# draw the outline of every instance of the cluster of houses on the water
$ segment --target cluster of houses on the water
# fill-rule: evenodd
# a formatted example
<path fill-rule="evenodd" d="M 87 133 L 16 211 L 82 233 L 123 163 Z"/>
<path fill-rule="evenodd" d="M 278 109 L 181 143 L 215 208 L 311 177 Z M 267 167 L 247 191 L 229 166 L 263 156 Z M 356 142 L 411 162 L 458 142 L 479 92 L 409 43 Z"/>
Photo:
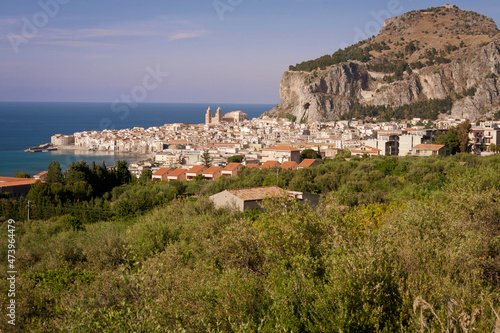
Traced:
<path fill-rule="evenodd" d="M 248 120 L 246 114 L 241 111 L 233 111 L 223 115 L 219 107 L 213 116 L 210 107 L 205 116 L 205 124 L 186 124 L 178 123 L 148 128 L 136 127 L 129 129 L 78 132 L 71 135 L 55 134 L 51 139 L 52 146 L 57 148 L 156 155 L 155 160 L 168 165 L 194 165 L 199 163 L 202 153 L 208 151 L 212 157 L 215 165 L 223 166 L 229 157 L 236 154 L 244 156 L 246 163 L 264 163 L 266 149 L 277 146 L 287 146 L 302 150 L 309 148 L 319 150 L 323 157 L 329 158 L 346 149 L 350 150 L 354 155 L 381 155 L 418 156 L 439 155 L 444 156 L 449 153 L 445 147 L 435 145 L 436 136 L 465 120 L 450 119 L 433 122 L 416 118 L 410 121 L 366 122 L 359 120 L 328 122 L 296 123 L 287 119 L 262 117 Z M 474 124 L 470 136 L 471 150 L 476 153 L 486 152 L 491 144 L 500 145 L 500 122 L 487 121 Z"/>
<path fill-rule="evenodd" d="M 333 158 L 338 154 L 348 150 L 351 156 L 368 156 L 387 155 L 410 156 L 446 156 L 451 153 L 448 147 L 435 143 L 435 138 L 466 119 L 450 119 L 432 122 L 416 118 L 410 121 L 366 122 L 359 120 L 328 122 L 296 123 L 286 119 L 262 117 L 249 120 L 246 114 L 240 111 L 235 111 L 223 114 L 219 107 L 214 115 L 209 107 L 205 115 L 205 123 L 195 125 L 178 123 L 149 128 L 135 127 L 131 129 L 78 132 L 71 135 L 55 134 L 51 139 L 51 146 L 60 149 L 79 149 L 122 153 L 127 152 L 149 155 L 144 161 L 130 164 L 128 169 L 138 178 L 144 170 L 152 170 L 154 180 L 161 181 L 204 179 L 211 179 L 236 175 L 241 168 L 277 168 L 295 170 L 305 167 L 311 167 L 318 163 L 315 159 L 301 160 L 301 152 L 307 149 L 312 149 L 322 158 Z M 469 145 L 471 152 L 479 154 L 491 154 L 500 148 L 500 121 L 483 121 L 473 125 L 469 135 Z M 0 193 L 9 192 L 11 198 L 16 199 L 26 195 L 35 179 L 25 180 L 2 177 L 0 181 Z M 235 154 L 241 159 L 241 163 L 227 163 Z M 208 154 L 212 165 L 206 168 L 204 158 Z M 35 176 L 43 181 L 46 172 Z"/>

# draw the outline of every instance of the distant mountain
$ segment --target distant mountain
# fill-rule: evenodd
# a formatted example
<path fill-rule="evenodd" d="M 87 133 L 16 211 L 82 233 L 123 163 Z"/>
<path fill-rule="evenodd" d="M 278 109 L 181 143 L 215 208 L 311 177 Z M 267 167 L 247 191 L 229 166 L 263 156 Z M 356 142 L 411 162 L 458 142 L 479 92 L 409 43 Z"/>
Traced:
<path fill-rule="evenodd" d="M 492 118 L 500 109 L 500 32 L 492 19 L 471 11 L 464 11 L 453 5 L 447 5 L 407 13 L 387 20 L 377 36 L 360 42 L 343 50 L 292 66 L 284 73 L 280 85 L 281 102 L 273 109 L 263 114 L 270 116 L 285 116 L 289 114 L 295 116 L 297 121 L 325 121 L 355 117 L 409 118 L 418 117 L 435 119 L 448 114 L 456 118 L 466 118 L 473 120 Z"/>

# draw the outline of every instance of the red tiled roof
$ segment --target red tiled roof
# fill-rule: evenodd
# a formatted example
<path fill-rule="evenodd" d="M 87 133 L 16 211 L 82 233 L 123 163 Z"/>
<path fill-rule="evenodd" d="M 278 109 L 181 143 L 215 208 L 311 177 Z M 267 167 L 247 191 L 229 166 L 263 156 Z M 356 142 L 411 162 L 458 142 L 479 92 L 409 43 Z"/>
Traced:
<path fill-rule="evenodd" d="M 259 168 L 261 167 L 257 164 L 251 163 L 250 164 L 246 164 L 246 165 L 245 167 L 249 169 L 255 168 Z"/>
<path fill-rule="evenodd" d="M 222 168 L 218 166 L 211 166 L 211 167 L 204 171 L 203 174 L 206 175 L 210 175 L 215 173 L 221 170 L 222 170 Z"/>
<path fill-rule="evenodd" d="M 281 166 L 279 165 L 281 164 L 277 161 L 276 161 L 269 160 L 265 162 L 261 167 L 262 168 L 269 168 Z"/>
<path fill-rule="evenodd" d="M 276 146 L 272 147 L 266 148 L 263 150 L 267 150 L 284 151 L 299 151 L 301 150 L 288 146 Z"/>
<path fill-rule="evenodd" d="M 152 175 L 154 176 L 162 176 L 169 173 L 173 171 L 173 169 L 169 168 L 161 168 Z"/>
<path fill-rule="evenodd" d="M 289 169 L 293 167 L 294 165 L 298 166 L 296 162 L 292 161 L 288 161 L 284 162 L 281 166 L 282 169 Z"/>
<path fill-rule="evenodd" d="M 169 174 L 168 173 L 168 177 L 179 177 L 177 176 L 181 175 L 186 172 L 186 169 L 184 169 L 178 168 L 180 169 L 175 169 L 174 171 Z"/>
<path fill-rule="evenodd" d="M 230 163 L 222 170 L 225 171 L 233 171 L 242 165 L 239 163 Z"/>
<path fill-rule="evenodd" d="M 439 150 L 444 147 L 445 147 L 444 145 L 426 144 L 420 144 L 415 146 L 414 145 L 413 149 L 428 150 Z"/>
<path fill-rule="evenodd" d="M 190 173 L 196 173 L 204 171 L 207 168 L 203 165 L 196 165 L 198 166 L 194 166 L 186 172 Z"/>
<path fill-rule="evenodd" d="M 314 159 L 304 159 L 299 165 L 299 167 L 309 167 L 314 163 L 317 161 Z"/>
<path fill-rule="evenodd" d="M 30 178 L 18 178 L 4 177 L 0 177 L 0 188 L 2 187 L 6 187 L 24 185 L 31 185 L 38 181 L 34 179 Z"/>

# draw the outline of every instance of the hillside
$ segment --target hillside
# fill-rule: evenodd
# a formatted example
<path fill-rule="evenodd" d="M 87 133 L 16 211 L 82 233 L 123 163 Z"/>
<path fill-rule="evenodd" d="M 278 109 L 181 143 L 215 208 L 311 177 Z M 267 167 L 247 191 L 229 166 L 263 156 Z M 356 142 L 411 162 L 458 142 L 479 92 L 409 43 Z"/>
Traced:
<path fill-rule="evenodd" d="M 265 114 L 272 116 L 296 115 L 298 121 L 334 120 L 346 115 L 357 105 L 357 116 L 363 116 L 363 106 L 383 106 L 396 108 L 417 102 L 452 99 L 452 106 L 448 109 L 438 109 L 434 116 L 438 117 L 440 113 L 449 114 L 455 117 L 475 120 L 492 116 L 500 107 L 500 84 L 497 79 L 500 72 L 500 36 L 498 28 L 493 20 L 477 13 L 462 10 L 454 6 L 446 6 L 410 12 L 387 20 L 377 36 L 358 43 L 343 50 L 292 66 L 284 73 L 280 85 L 281 101 L 276 108 Z"/>
<path fill-rule="evenodd" d="M 430 332 L 498 332 L 500 324 L 500 206 L 497 202 L 500 195 L 500 154 L 484 158 L 465 154 L 445 158 L 433 157 L 420 159 L 389 157 L 344 160 L 341 156 L 313 168 L 280 171 L 280 187 L 322 193 L 322 203 L 316 208 L 279 198 L 265 202 L 263 211 L 237 212 L 216 208 L 206 195 L 226 189 L 276 184 L 276 171 L 272 169 L 244 169 L 237 177 L 164 183 L 125 184 L 114 188 L 110 194 L 69 205 L 58 202 L 60 195 L 49 200 L 51 191 L 60 193 L 64 186 L 40 184 L 30 196 L 32 208 L 29 223 L 25 219 L 25 204 L 0 198 L 0 215 L 15 218 L 15 237 L 8 236 L 7 219 L 3 219 L 0 253 L 6 259 L 14 237 L 17 276 L 15 284 L 16 332 Z M 8 261 L 0 262 L 0 289 L 9 290 Z M 4 291 L 0 300 L 5 310 L 14 296 Z M 6 319 L 0 322 L 0 332 L 15 332 Z M 196 193 L 197 197 L 179 198 L 176 194 Z"/>

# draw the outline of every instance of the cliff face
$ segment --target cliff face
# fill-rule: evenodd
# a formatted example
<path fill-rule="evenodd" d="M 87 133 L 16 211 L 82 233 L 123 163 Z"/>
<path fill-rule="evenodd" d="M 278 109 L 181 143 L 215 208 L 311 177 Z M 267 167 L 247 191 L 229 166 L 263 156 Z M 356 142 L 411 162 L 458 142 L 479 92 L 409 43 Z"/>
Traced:
<path fill-rule="evenodd" d="M 430 26 L 422 26 L 422 20 L 428 19 L 426 13 L 410 12 L 400 17 L 387 20 L 385 26 L 372 43 L 387 45 L 395 40 L 405 40 L 400 34 L 412 34 L 417 40 L 406 38 L 406 43 L 392 42 L 391 49 L 370 52 L 371 60 L 366 62 L 348 61 L 310 72 L 289 70 L 284 73 L 280 85 L 281 102 L 272 110 L 264 115 L 273 116 L 295 115 L 298 121 L 330 121 L 349 111 L 357 103 L 368 105 L 388 105 L 396 107 L 427 99 L 442 99 L 450 96 L 455 100 L 451 114 L 455 117 L 476 120 L 486 116 L 500 104 L 500 35 L 492 33 L 498 30 L 491 20 L 475 13 L 467 15 L 473 16 L 476 27 L 462 37 L 450 33 L 447 38 L 434 34 L 416 33 Z M 433 48 L 436 55 L 447 59 L 438 63 L 430 61 L 420 69 L 408 70 L 396 77 L 392 72 L 375 72 L 374 64 L 403 58 L 407 64 L 426 61 L 425 57 Z M 448 16 L 466 15 L 457 8 L 446 12 Z M 409 40 L 418 47 L 414 50 L 408 51 Z M 478 27 L 487 30 L 483 35 Z M 444 45 L 449 46 L 446 54 Z M 360 48 L 371 44 L 365 43 Z M 454 31 L 460 31 L 457 26 Z M 392 77 L 389 81 L 386 76 Z"/>

